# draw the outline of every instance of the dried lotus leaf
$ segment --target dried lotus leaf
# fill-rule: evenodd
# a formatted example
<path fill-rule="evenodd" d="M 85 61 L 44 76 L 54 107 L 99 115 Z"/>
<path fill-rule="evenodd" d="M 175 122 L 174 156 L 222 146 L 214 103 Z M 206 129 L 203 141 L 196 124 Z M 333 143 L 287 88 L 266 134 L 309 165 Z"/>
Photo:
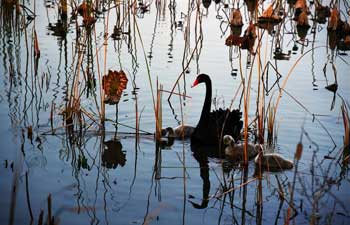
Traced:
<path fill-rule="evenodd" d="M 122 94 L 123 90 L 126 89 L 128 80 L 125 73 L 121 70 L 122 71 L 115 71 L 109 70 L 108 75 L 104 76 L 103 79 L 103 88 L 105 92 L 105 103 L 110 104 L 118 104 Z"/>

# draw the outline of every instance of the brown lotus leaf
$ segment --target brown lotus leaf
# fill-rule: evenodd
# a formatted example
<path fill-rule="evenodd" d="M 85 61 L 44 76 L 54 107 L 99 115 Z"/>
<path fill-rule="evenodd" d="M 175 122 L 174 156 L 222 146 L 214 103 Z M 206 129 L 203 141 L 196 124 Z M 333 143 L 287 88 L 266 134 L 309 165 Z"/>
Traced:
<path fill-rule="evenodd" d="M 307 7 L 306 0 L 297 0 L 295 4 L 295 9 L 301 9 L 303 11 L 307 9 Z"/>
<path fill-rule="evenodd" d="M 338 12 L 337 8 L 333 8 L 330 13 L 330 16 L 328 24 L 328 29 L 331 30 L 336 30 L 338 25 L 339 19 L 339 15 L 340 17 L 339 10 Z"/>
<path fill-rule="evenodd" d="M 84 17 L 85 17 L 91 13 L 92 11 L 92 10 L 91 6 L 84 1 L 83 3 L 78 6 L 77 10 L 80 15 Z"/>
<path fill-rule="evenodd" d="M 350 47 L 350 35 L 346 35 L 344 39 L 344 44 L 348 47 Z"/>
<path fill-rule="evenodd" d="M 259 28 L 267 30 L 270 34 L 273 31 L 274 27 L 275 26 L 279 24 L 282 20 L 282 18 L 276 14 L 275 10 L 273 8 L 273 3 L 272 3 L 263 11 L 262 16 L 261 15 L 258 19 L 257 25 Z"/>
<path fill-rule="evenodd" d="M 252 53 L 253 51 L 253 49 L 257 35 L 256 34 L 256 27 L 251 21 L 250 24 L 246 30 L 244 34 L 242 43 L 241 47 L 242 49 L 246 49 L 250 52 Z"/>
<path fill-rule="evenodd" d="M 327 6 L 323 6 L 319 4 L 319 5 L 316 6 L 316 18 L 318 23 L 320 23 L 324 24 L 326 22 L 326 18 L 329 17 L 330 17 L 330 8 Z"/>
<path fill-rule="evenodd" d="M 302 26 L 309 26 L 308 20 L 308 16 L 306 11 L 302 11 L 304 12 L 301 12 L 297 19 L 297 25 Z"/>
<path fill-rule="evenodd" d="M 241 12 L 239 11 L 241 10 L 233 8 L 231 12 L 230 23 L 231 26 L 241 26 L 243 25 Z"/>
<path fill-rule="evenodd" d="M 244 0 L 247 6 L 249 12 L 254 12 L 258 5 L 258 1 L 256 0 Z"/>
<path fill-rule="evenodd" d="M 242 27 L 244 26 L 230 26 L 231 28 L 231 32 L 233 35 L 240 36 L 242 32 Z"/>
<path fill-rule="evenodd" d="M 309 31 L 310 26 L 298 26 L 297 24 L 297 33 L 301 41 L 304 41 L 307 35 L 308 29 Z"/>
<path fill-rule="evenodd" d="M 309 13 L 309 11 L 306 4 L 306 0 L 298 0 L 295 4 L 294 20 L 296 20 L 297 21 L 300 14 L 304 12 Z"/>
<path fill-rule="evenodd" d="M 126 74 L 122 70 L 118 72 L 119 71 L 115 71 L 109 70 L 108 75 L 103 76 L 103 88 L 105 92 L 105 103 L 110 104 L 118 104 L 121 97 L 123 91 L 127 86 L 127 84 L 128 80 Z"/>
<path fill-rule="evenodd" d="M 250 23 L 247 29 L 246 30 L 244 35 L 247 36 L 254 37 L 255 39 L 257 35 L 256 34 L 256 28 L 254 23 L 250 22 Z"/>
<path fill-rule="evenodd" d="M 269 22 L 271 21 L 267 22 L 268 21 L 264 19 L 264 18 L 259 17 L 258 20 L 257 26 L 262 29 L 267 30 L 270 35 L 271 33 L 274 29 L 274 27 L 279 23 L 273 22 L 275 21 Z"/>
<path fill-rule="evenodd" d="M 328 41 L 329 47 L 332 51 L 333 50 L 336 48 L 337 44 L 337 35 L 335 30 L 329 30 L 328 33 Z"/>
<path fill-rule="evenodd" d="M 238 35 L 230 34 L 232 35 L 229 35 L 225 41 L 225 45 L 230 46 L 241 46 L 243 39 L 243 38 Z"/>
<path fill-rule="evenodd" d="M 350 34 L 350 24 L 346 22 L 343 22 L 344 26 L 343 24 L 343 31 L 345 36 Z"/>
<path fill-rule="evenodd" d="M 282 20 L 280 16 L 278 16 L 273 8 L 273 3 L 272 3 L 263 11 L 262 16 L 259 17 L 257 25 L 261 28 L 263 29 L 272 30 L 273 26 L 277 25 Z"/>
<path fill-rule="evenodd" d="M 96 18 L 92 16 L 87 16 L 83 18 L 83 22 L 84 26 L 88 27 L 92 25 L 96 22 Z"/>

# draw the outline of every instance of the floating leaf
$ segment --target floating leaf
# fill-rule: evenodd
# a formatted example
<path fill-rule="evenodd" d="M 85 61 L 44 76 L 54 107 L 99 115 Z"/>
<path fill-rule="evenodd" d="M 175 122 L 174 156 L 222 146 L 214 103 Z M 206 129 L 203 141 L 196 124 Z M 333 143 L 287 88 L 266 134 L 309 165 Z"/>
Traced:
<path fill-rule="evenodd" d="M 127 86 L 128 79 L 127 79 L 126 75 L 122 70 L 118 72 L 119 71 L 115 71 L 109 70 L 108 75 L 103 76 L 103 88 L 105 92 L 105 103 L 113 105 L 114 104 L 118 104 L 121 97 L 123 91 Z"/>

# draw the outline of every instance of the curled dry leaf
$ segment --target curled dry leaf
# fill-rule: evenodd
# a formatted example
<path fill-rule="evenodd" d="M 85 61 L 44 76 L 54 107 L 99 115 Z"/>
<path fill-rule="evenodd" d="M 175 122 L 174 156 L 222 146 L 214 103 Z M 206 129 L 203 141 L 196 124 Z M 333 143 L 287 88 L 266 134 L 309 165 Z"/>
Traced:
<path fill-rule="evenodd" d="M 241 46 L 242 42 L 243 42 L 243 38 L 238 35 L 231 34 L 225 41 L 225 45 L 230 46 Z"/>
<path fill-rule="evenodd" d="M 330 18 L 328 24 L 328 30 L 336 30 L 338 26 L 339 19 L 339 15 L 340 15 L 338 10 L 336 9 L 338 8 L 333 8 L 330 13 Z"/>
<path fill-rule="evenodd" d="M 230 21 L 230 25 L 235 27 L 239 27 L 243 26 L 242 17 L 240 10 L 238 9 L 233 8 L 231 12 Z"/>
<path fill-rule="evenodd" d="M 253 49 L 257 35 L 256 34 L 256 27 L 251 21 L 250 24 L 246 30 L 244 34 L 242 43 L 241 47 L 242 49 L 246 49 L 250 52 L 253 53 Z"/>
<path fill-rule="evenodd" d="M 297 10 L 301 10 L 303 11 L 307 9 L 307 7 L 306 0 L 297 0 L 295 4 L 295 9 Z"/>
<path fill-rule="evenodd" d="M 257 25 L 258 27 L 269 31 L 270 34 L 272 32 L 275 25 L 279 24 L 282 20 L 282 19 L 276 12 L 273 8 L 273 3 L 269 5 L 265 11 L 264 9 L 262 16 L 261 15 L 258 19 Z"/>
<path fill-rule="evenodd" d="M 256 0 L 244 0 L 247 6 L 249 12 L 253 13 L 256 9 L 258 5 L 258 1 Z"/>
<path fill-rule="evenodd" d="M 346 35 L 348 36 L 345 36 L 344 40 L 344 44 L 348 47 L 350 47 L 350 35 Z"/>
<path fill-rule="evenodd" d="M 115 71 L 109 70 L 108 75 L 103 76 L 103 88 L 105 92 L 105 103 L 113 105 L 114 104 L 118 104 L 121 97 L 123 91 L 127 86 L 127 84 L 128 80 L 126 74 L 122 70 L 118 72 L 119 71 Z"/>
<path fill-rule="evenodd" d="M 91 13 L 92 11 L 92 10 L 91 6 L 84 1 L 84 2 L 79 5 L 77 9 L 78 13 L 83 17 L 85 17 Z"/>
<path fill-rule="evenodd" d="M 319 5 L 316 6 L 316 19 L 318 23 L 324 24 L 326 22 L 326 18 L 330 17 L 330 8 L 327 6 L 323 6 L 319 4 Z"/>
<path fill-rule="evenodd" d="M 92 25 L 96 22 L 96 18 L 92 16 L 87 16 L 83 18 L 83 22 L 84 26 L 88 27 Z"/>
<path fill-rule="evenodd" d="M 298 17 L 297 20 L 297 25 L 300 26 L 309 26 L 308 20 L 308 16 L 306 11 L 302 11 Z"/>
<path fill-rule="evenodd" d="M 96 22 L 96 19 L 93 14 L 92 16 L 93 9 L 89 3 L 88 5 L 85 1 L 79 5 L 77 9 L 77 11 L 83 18 L 83 22 L 84 26 L 90 26 Z"/>

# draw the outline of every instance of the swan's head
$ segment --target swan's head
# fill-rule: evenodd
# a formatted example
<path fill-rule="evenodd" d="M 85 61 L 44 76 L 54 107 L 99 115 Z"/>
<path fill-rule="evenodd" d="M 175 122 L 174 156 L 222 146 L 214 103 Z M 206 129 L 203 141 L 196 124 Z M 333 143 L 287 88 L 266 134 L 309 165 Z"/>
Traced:
<path fill-rule="evenodd" d="M 224 145 L 233 145 L 235 142 L 234 138 L 230 135 L 226 135 L 223 137 L 223 141 Z"/>
<path fill-rule="evenodd" d="M 202 82 L 210 81 L 210 77 L 208 75 L 204 74 L 199 74 L 194 82 L 192 86 L 193 87 L 197 86 L 199 83 L 204 83 Z"/>

